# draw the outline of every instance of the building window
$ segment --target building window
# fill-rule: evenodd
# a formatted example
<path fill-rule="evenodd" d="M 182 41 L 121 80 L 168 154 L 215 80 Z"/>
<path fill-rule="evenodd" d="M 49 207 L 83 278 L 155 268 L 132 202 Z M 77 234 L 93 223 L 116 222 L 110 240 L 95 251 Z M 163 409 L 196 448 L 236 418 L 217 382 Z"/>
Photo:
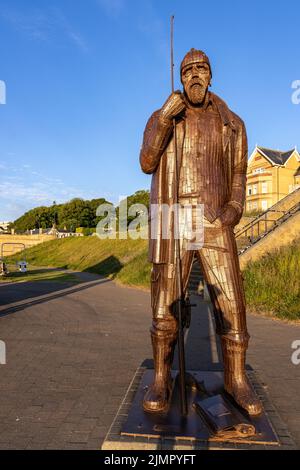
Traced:
<path fill-rule="evenodd" d="M 252 194 L 252 187 L 250 186 L 248 186 L 248 196 L 251 196 Z"/>
<path fill-rule="evenodd" d="M 253 210 L 257 210 L 258 206 L 257 201 L 253 201 Z"/>
<path fill-rule="evenodd" d="M 261 174 L 265 172 L 265 169 L 263 168 L 257 168 L 253 170 L 253 174 Z"/>
<path fill-rule="evenodd" d="M 263 211 L 264 209 L 264 211 L 268 209 L 268 201 L 266 200 L 262 200 L 261 205 Z"/>
<path fill-rule="evenodd" d="M 249 202 L 247 206 L 249 212 L 251 210 L 252 206 L 251 202 Z"/>
<path fill-rule="evenodd" d="M 253 194 L 256 195 L 257 193 L 257 185 L 255 185 L 257 184 L 253 185 Z"/>
<path fill-rule="evenodd" d="M 267 189 L 267 182 L 262 182 L 262 193 L 265 194 L 268 192 Z"/>

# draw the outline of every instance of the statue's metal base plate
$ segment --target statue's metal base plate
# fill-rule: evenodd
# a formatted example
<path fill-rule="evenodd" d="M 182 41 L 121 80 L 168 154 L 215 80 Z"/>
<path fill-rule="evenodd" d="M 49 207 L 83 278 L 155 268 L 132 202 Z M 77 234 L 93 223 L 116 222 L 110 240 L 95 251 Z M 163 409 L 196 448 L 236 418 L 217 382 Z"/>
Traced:
<path fill-rule="evenodd" d="M 216 438 L 210 431 L 208 427 L 197 413 L 193 407 L 193 403 L 201 398 L 196 390 L 188 389 L 187 397 L 188 401 L 188 417 L 182 418 L 180 412 L 180 399 L 178 387 L 174 387 L 172 398 L 169 409 L 166 413 L 155 413 L 143 412 L 142 403 L 145 392 L 151 384 L 153 380 L 153 371 L 147 370 L 143 376 L 135 397 L 127 419 L 121 431 L 121 435 L 134 436 L 177 438 L 190 440 L 195 439 L 203 441 L 225 441 L 227 438 Z M 264 443 L 278 445 L 278 440 L 272 427 L 265 413 L 263 413 L 259 416 L 254 418 L 250 418 L 250 422 L 255 426 L 256 430 L 255 436 L 243 438 L 229 438 L 233 442 L 246 443 L 250 442 L 255 444 Z M 220 372 L 202 372 L 199 371 L 191 373 L 198 382 L 204 382 L 207 393 L 212 393 L 216 395 L 222 392 L 222 378 Z"/>
<path fill-rule="evenodd" d="M 153 370 L 139 369 L 123 402 L 102 447 L 103 450 L 138 449 L 150 450 L 159 449 L 176 449 L 180 450 L 201 449 L 293 449 L 294 444 L 284 424 L 280 419 L 276 411 L 269 401 L 263 388 L 258 382 L 252 370 L 248 374 L 250 379 L 256 391 L 264 406 L 264 411 L 259 417 L 251 417 L 250 422 L 256 427 L 256 433 L 253 437 L 227 439 L 216 437 L 210 430 L 193 407 L 193 403 L 201 398 L 196 390 L 190 389 L 188 395 L 188 405 L 189 412 L 187 418 L 182 418 L 180 414 L 180 403 L 178 390 L 175 386 L 169 409 L 166 413 L 147 413 L 143 411 L 142 404 L 145 391 L 152 382 Z M 223 393 L 223 373 L 208 371 L 190 371 L 198 382 L 204 382 L 207 391 L 214 394 Z"/>

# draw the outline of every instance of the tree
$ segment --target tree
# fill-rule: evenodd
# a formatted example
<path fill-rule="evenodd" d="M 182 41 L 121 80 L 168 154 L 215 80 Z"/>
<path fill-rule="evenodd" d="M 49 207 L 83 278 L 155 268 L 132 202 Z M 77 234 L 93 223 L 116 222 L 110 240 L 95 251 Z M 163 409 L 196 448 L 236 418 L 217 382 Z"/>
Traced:
<path fill-rule="evenodd" d="M 149 211 L 150 199 L 150 194 L 148 190 L 138 190 L 132 195 L 128 197 L 127 198 L 127 211 L 132 206 L 136 204 L 139 204 L 144 205 Z M 136 216 L 132 215 L 133 216 L 127 216 L 127 225 L 133 220 L 134 220 Z M 117 217 L 119 220 L 119 207 L 117 207 Z M 121 205 L 124 200 L 120 202 Z"/>
<path fill-rule="evenodd" d="M 98 207 L 103 204 L 112 204 L 104 198 L 97 198 L 90 200 L 84 200 L 80 198 L 75 198 L 68 202 L 63 204 L 57 204 L 55 200 L 50 207 L 43 206 L 32 209 L 13 222 L 10 226 L 18 232 L 24 232 L 28 230 L 42 228 L 51 228 L 55 223 L 60 230 L 66 227 L 70 230 L 76 231 L 77 227 L 90 228 L 95 228 L 102 217 L 97 217 L 96 212 Z M 149 208 L 149 191 L 143 190 L 139 190 L 127 198 L 128 209 L 132 204 L 142 204 Z M 128 217 L 128 223 L 135 217 Z M 118 215 L 118 207 L 116 211 Z"/>

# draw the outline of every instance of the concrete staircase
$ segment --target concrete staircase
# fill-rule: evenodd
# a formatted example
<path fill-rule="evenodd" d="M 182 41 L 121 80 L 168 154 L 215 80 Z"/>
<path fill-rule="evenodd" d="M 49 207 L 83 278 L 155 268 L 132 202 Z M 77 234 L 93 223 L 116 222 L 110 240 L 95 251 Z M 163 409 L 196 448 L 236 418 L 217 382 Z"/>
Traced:
<path fill-rule="evenodd" d="M 271 220 L 267 218 L 267 213 L 264 215 L 266 216 L 264 220 L 260 219 L 253 223 L 250 227 L 245 229 L 239 236 L 236 236 L 237 244 L 239 251 L 239 255 L 242 255 L 245 251 L 253 246 L 253 245 L 273 231 L 282 224 L 292 217 L 297 214 L 300 209 L 300 203 L 298 203 L 285 213 L 284 211 L 278 219 Z M 264 223 L 263 224 L 263 230 L 261 230 L 261 226 L 260 222 Z"/>
<path fill-rule="evenodd" d="M 269 209 L 257 217 L 235 234 L 239 253 L 241 270 L 243 269 L 249 261 L 254 261 L 262 257 L 267 253 L 279 248 L 292 242 L 300 236 L 300 187 L 274 205 Z"/>
<path fill-rule="evenodd" d="M 203 298 L 204 298 L 204 281 L 202 272 L 201 268 L 197 259 L 195 258 L 194 260 L 192 269 L 189 280 L 188 289 L 190 295 L 198 295 Z"/>
<path fill-rule="evenodd" d="M 242 227 L 235 233 L 236 237 L 239 254 L 243 253 L 260 239 L 262 238 L 294 214 L 298 210 L 300 202 L 300 188 L 291 193 L 267 210 Z"/>

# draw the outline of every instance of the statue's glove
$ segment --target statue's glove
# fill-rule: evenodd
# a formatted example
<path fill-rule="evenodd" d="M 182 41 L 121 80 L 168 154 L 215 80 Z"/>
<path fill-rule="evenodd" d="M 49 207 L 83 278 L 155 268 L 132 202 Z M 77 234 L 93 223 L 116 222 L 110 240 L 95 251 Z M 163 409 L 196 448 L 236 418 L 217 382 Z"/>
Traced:
<path fill-rule="evenodd" d="M 234 206 L 229 203 L 224 206 L 220 215 L 218 218 L 221 223 L 221 225 L 226 226 L 235 226 L 238 222 L 240 218 L 240 215 L 238 211 Z"/>
<path fill-rule="evenodd" d="M 170 121 L 174 118 L 184 110 L 186 106 L 184 102 L 182 93 L 179 90 L 174 92 L 170 95 L 161 109 L 160 114 L 160 118 L 164 121 Z"/>

